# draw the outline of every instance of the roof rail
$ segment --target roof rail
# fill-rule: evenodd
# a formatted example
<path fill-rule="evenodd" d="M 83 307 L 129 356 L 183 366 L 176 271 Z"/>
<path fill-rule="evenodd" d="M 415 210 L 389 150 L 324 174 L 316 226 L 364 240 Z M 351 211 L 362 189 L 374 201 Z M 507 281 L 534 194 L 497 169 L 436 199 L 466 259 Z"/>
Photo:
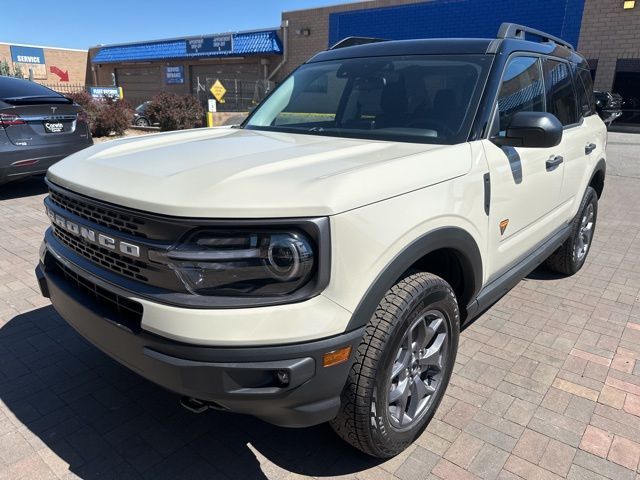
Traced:
<path fill-rule="evenodd" d="M 339 41 L 329 48 L 329 50 L 333 50 L 342 48 L 373 43 L 384 42 L 389 40 L 384 39 L 365 37 L 350 36 L 343 39 Z"/>
<path fill-rule="evenodd" d="M 528 33 L 539 37 L 546 42 L 552 42 L 563 46 L 571 50 L 575 50 L 572 44 L 557 37 L 536 29 L 512 23 L 505 22 L 501 24 L 496 38 L 503 39 L 510 38 L 525 39 L 525 34 Z"/>

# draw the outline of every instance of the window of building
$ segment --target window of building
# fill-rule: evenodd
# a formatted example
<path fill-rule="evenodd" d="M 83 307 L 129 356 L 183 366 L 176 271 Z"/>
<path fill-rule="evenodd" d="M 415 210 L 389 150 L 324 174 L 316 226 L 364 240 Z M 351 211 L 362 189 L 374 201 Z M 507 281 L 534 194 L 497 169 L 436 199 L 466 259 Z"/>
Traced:
<path fill-rule="evenodd" d="M 616 70 L 613 88 L 613 93 L 617 93 L 621 95 L 623 100 L 622 109 L 623 115 L 615 123 L 623 123 L 640 124 L 640 59 L 618 59 L 616 66 Z"/>

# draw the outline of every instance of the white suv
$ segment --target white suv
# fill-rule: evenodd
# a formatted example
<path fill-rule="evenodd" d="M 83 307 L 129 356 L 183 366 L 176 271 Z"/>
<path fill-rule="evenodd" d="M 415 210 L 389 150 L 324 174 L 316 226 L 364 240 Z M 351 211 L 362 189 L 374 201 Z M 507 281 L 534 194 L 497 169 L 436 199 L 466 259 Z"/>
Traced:
<path fill-rule="evenodd" d="M 406 448 L 427 425 L 444 394 L 455 360 L 460 329 L 477 317 L 542 262 L 561 274 L 573 274 L 583 266 L 594 232 L 598 201 L 604 186 L 606 129 L 596 112 L 587 62 L 564 41 L 524 27 L 505 23 L 496 39 L 383 41 L 350 39 L 314 57 L 288 77 L 239 127 L 158 134 L 103 143 L 75 154 L 49 169 L 46 208 L 52 224 L 45 237 L 37 272 L 42 290 L 63 318 L 94 344 L 137 373 L 183 396 L 183 405 L 195 411 L 213 408 L 251 414 L 277 425 L 300 427 L 330 421 L 338 435 L 368 454 L 387 458 Z M 524 33 L 539 35 L 541 42 L 525 41 Z"/>

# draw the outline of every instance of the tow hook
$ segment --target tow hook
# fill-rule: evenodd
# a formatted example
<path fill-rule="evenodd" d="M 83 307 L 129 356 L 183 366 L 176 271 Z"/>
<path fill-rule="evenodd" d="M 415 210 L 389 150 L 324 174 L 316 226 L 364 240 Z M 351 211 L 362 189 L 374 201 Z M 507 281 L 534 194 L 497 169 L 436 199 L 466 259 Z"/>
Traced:
<path fill-rule="evenodd" d="M 194 413 L 198 414 L 203 413 L 208 409 L 217 410 L 227 410 L 223 407 L 215 403 L 205 401 L 191 397 L 183 396 L 180 399 L 180 405 L 184 408 Z"/>

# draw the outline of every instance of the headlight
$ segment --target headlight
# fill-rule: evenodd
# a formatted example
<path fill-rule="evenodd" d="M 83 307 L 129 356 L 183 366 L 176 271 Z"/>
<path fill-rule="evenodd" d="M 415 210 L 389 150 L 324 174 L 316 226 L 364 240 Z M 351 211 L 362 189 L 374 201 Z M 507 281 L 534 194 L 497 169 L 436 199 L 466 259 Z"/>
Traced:
<path fill-rule="evenodd" d="M 270 297 L 290 294 L 305 285 L 312 277 L 315 270 L 315 258 L 314 247 L 309 237 L 302 232 L 290 231 L 239 232 L 229 231 L 214 231 L 202 230 L 192 234 L 176 246 L 166 252 L 153 254 L 153 260 L 160 261 L 174 270 L 188 291 L 192 294 L 214 296 L 236 296 Z"/>

